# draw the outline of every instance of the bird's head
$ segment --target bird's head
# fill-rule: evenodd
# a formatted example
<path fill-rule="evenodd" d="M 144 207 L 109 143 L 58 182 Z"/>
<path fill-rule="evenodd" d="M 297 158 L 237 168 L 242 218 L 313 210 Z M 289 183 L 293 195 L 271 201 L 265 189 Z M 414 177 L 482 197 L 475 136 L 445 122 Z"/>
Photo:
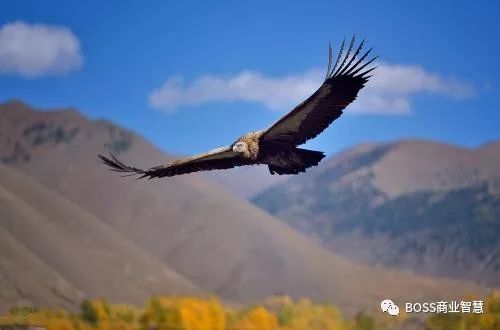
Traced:
<path fill-rule="evenodd" d="M 232 150 L 234 152 L 242 154 L 246 154 L 249 153 L 248 146 L 247 142 L 239 141 L 233 145 Z"/>

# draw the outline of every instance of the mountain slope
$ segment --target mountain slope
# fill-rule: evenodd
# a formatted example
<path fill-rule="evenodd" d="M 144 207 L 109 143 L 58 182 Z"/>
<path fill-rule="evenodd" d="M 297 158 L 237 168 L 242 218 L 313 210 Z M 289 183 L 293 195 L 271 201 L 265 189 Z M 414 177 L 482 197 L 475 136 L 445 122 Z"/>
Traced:
<path fill-rule="evenodd" d="M 2 226 L 0 229 L 0 312 L 4 312 L 13 306 L 28 301 L 40 306 L 61 306 L 73 308 L 77 305 L 83 294 L 42 260 L 34 254 L 20 242 L 18 241 Z"/>
<path fill-rule="evenodd" d="M 470 292 L 482 292 L 481 288 L 467 283 L 423 278 L 402 272 L 392 271 L 379 267 L 367 267 L 353 263 L 322 248 L 290 227 L 208 181 L 201 175 L 191 175 L 175 178 L 137 182 L 130 178 L 122 178 L 108 171 L 97 159 L 96 154 L 111 149 L 127 162 L 142 167 L 157 165 L 170 158 L 138 136 L 106 121 L 90 121 L 73 111 L 57 111 L 45 112 L 35 111 L 17 101 L 0 106 L 4 136 L 0 138 L 0 156 L 6 162 L 31 175 L 39 182 L 85 208 L 153 254 L 165 261 L 179 272 L 204 289 L 234 301 L 256 300 L 277 293 L 286 293 L 296 297 L 305 296 L 316 299 L 333 301 L 347 309 L 370 306 L 379 299 L 388 295 L 396 298 L 405 296 L 434 298 L 458 296 Z"/>
<path fill-rule="evenodd" d="M 273 187 L 254 198 L 254 203 L 283 219 L 296 228 L 316 238 L 329 248 L 348 257 L 373 264 L 388 265 L 432 275 L 466 278 L 496 286 L 500 285 L 500 191 L 500 143 L 494 142 L 476 149 L 468 149 L 427 141 L 410 140 L 389 144 L 363 145 L 344 152 L 303 176 L 294 178 L 283 184 Z"/>
<path fill-rule="evenodd" d="M 152 294 L 194 294 L 201 291 L 168 267 L 161 261 L 151 256 L 112 229 L 87 211 L 39 185 L 34 180 L 11 168 L 0 166 L 0 232 L 2 243 L 0 268 L 4 278 L 2 285 L 6 291 L 2 291 L 0 300 L 3 307 L 25 298 L 35 303 L 52 303 L 75 307 L 83 297 L 94 298 L 104 296 L 113 301 L 127 301 L 135 303 L 142 303 Z M 16 292 L 12 292 L 3 297 L 9 289 L 18 288 Z"/>
<path fill-rule="evenodd" d="M 230 171 L 224 171 L 226 170 L 206 172 L 205 176 L 208 180 L 212 181 L 230 191 L 240 197 L 249 198 L 280 182 L 285 181 L 289 176 L 271 175 L 270 176 L 268 167 L 263 165 L 258 166 L 252 166 L 235 168 Z M 250 180 L 247 178 L 253 178 Z"/>

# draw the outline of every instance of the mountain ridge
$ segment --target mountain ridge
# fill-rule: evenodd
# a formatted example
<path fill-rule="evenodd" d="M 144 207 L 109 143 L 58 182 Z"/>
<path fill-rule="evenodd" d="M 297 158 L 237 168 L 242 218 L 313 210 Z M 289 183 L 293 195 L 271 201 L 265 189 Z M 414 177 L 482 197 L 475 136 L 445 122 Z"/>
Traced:
<path fill-rule="evenodd" d="M 287 293 L 294 297 L 309 297 L 316 300 L 333 301 L 352 311 L 362 307 L 372 306 L 374 301 L 387 295 L 403 299 L 403 295 L 424 296 L 431 298 L 458 297 L 471 292 L 484 292 L 485 289 L 471 283 L 421 277 L 377 266 L 369 267 L 355 263 L 328 251 L 290 227 L 199 175 L 140 182 L 113 175 L 97 159 L 96 155 L 110 149 L 123 160 L 136 166 L 146 167 L 160 164 L 171 158 L 131 131 L 122 128 L 107 121 L 90 121 L 83 117 L 71 120 L 65 115 L 33 110 L 8 116 L 1 114 L 0 129 L 0 157 L 4 162 L 29 175 L 39 184 L 80 206 L 155 257 L 160 259 L 203 290 L 217 294 L 231 301 L 255 301 L 276 293 Z"/>
<path fill-rule="evenodd" d="M 353 259 L 371 264 L 379 264 L 433 276 L 449 276 L 463 278 L 499 286 L 500 260 L 498 240 L 500 212 L 500 142 L 495 141 L 473 148 L 466 148 L 423 140 L 412 139 L 346 150 L 301 177 L 293 178 L 262 193 L 253 199 L 254 203 L 280 218 L 333 250 Z M 475 265 L 483 271 L 475 271 L 471 265 Z"/>

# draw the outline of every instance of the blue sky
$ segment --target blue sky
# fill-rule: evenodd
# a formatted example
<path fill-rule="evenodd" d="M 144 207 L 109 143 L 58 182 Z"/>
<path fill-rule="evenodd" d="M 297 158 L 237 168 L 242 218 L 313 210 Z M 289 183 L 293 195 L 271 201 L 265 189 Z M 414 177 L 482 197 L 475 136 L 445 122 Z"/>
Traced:
<path fill-rule="evenodd" d="M 179 154 L 194 153 L 229 143 L 247 131 L 264 128 L 284 114 L 298 100 L 308 93 L 326 68 L 328 41 L 336 49 L 344 36 L 356 35 L 365 38 L 381 57 L 381 71 L 376 73 L 377 80 L 360 92 L 360 100 L 323 134 L 309 145 L 331 154 L 355 143 L 370 141 L 386 141 L 402 138 L 425 138 L 472 146 L 500 138 L 499 65 L 500 43 L 497 34 L 500 29 L 500 4 L 496 1 L 422 1 L 416 2 L 388 1 L 366 2 L 338 1 L 310 2 L 272 1 L 213 1 L 43 1 L 3 0 L 0 4 L 0 101 L 17 98 L 39 107 L 76 107 L 92 118 L 106 118 L 139 132 L 161 148 Z M 27 36 L 21 44 L 13 42 L 18 35 Z M 243 87 L 232 89 L 235 82 L 243 82 Z"/>

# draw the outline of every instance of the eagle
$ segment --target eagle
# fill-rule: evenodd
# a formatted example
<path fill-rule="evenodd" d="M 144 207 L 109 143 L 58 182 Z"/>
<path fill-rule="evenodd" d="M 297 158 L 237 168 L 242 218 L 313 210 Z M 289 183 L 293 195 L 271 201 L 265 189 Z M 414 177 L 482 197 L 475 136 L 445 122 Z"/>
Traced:
<path fill-rule="evenodd" d="M 370 66 L 377 57 L 369 58 L 371 48 L 359 56 L 365 43 L 364 39 L 356 48 L 353 36 L 344 56 L 345 38 L 342 43 L 334 64 L 332 65 L 333 53 L 329 44 L 329 59 L 325 78 L 321 86 L 310 96 L 291 111 L 266 129 L 248 133 L 240 137 L 230 145 L 212 150 L 205 153 L 175 160 L 162 165 L 146 169 L 142 169 L 126 165 L 111 153 L 109 158 L 102 155 L 97 156 L 113 171 L 132 175 L 136 174 L 149 179 L 176 176 L 200 171 L 219 170 L 249 165 L 267 165 L 270 173 L 279 175 L 296 174 L 303 172 L 309 168 L 317 165 L 326 155 L 322 152 L 297 147 L 314 138 L 323 131 L 334 121 L 341 116 L 345 108 L 356 99 L 359 92 L 365 85 L 376 67 Z"/>

